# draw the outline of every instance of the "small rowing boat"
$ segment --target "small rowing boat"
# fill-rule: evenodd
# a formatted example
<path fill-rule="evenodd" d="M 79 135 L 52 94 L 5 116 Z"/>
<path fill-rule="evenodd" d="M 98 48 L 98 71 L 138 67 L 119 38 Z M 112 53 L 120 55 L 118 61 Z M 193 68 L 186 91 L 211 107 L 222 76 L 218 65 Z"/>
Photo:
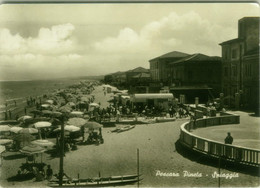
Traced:
<path fill-rule="evenodd" d="M 63 183 L 62 186 L 67 187 L 94 187 L 113 186 L 122 185 L 135 183 L 142 180 L 143 179 L 139 179 L 140 175 L 125 175 L 123 176 L 117 176 L 105 177 L 101 177 L 82 179 L 69 179 L 67 178 L 63 179 Z M 48 185 L 48 186 L 53 187 L 59 187 L 59 181 L 57 178 L 56 180 L 52 180 Z"/>

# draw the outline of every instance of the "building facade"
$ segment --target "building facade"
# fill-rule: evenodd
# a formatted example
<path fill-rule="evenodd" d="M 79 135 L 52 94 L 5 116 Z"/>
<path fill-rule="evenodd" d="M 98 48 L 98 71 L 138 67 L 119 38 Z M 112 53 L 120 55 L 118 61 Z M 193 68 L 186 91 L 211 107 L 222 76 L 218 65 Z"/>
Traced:
<path fill-rule="evenodd" d="M 176 51 L 174 51 L 163 55 L 150 60 L 149 61 L 150 65 L 150 69 L 151 81 L 155 82 L 168 83 L 168 82 L 170 79 L 170 71 L 168 65 L 172 62 L 180 59 L 189 55 L 189 54 L 184 53 Z"/>
<path fill-rule="evenodd" d="M 235 106 L 238 101 L 240 107 L 243 107 L 254 110 L 259 112 L 259 21 L 260 21 L 259 17 L 246 17 L 239 20 L 238 25 L 238 38 L 223 42 L 220 44 L 222 48 L 222 91 L 226 100 L 225 103 L 231 106 Z"/>

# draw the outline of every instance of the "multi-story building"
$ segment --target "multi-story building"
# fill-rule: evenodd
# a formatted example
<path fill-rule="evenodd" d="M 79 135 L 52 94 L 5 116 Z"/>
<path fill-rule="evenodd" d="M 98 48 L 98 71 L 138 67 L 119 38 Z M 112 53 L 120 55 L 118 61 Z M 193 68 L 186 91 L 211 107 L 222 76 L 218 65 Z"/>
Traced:
<path fill-rule="evenodd" d="M 216 56 L 209 56 L 199 53 L 195 53 L 197 54 L 190 55 L 170 63 L 169 66 L 171 82 L 172 87 L 170 87 L 171 92 L 178 96 L 178 95 L 182 94 L 186 96 L 187 102 L 194 102 L 194 97 L 200 97 L 200 102 L 206 102 L 213 99 L 214 97 L 218 96 L 221 89 L 221 58 Z"/>
<path fill-rule="evenodd" d="M 259 17 L 246 17 L 239 20 L 238 25 L 238 38 L 223 42 L 220 44 L 222 47 L 222 59 L 223 63 L 222 68 L 222 91 L 224 95 L 227 100 L 225 101 L 230 105 L 234 105 L 239 101 L 240 105 L 254 110 L 259 111 L 259 21 L 260 21 Z"/>
<path fill-rule="evenodd" d="M 151 80 L 154 82 L 168 83 L 170 79 L 170 73 L 168 65 L 172 62 L 180 59 L 189 55 L 189 54 L 184 53 L 176 51 L 172 51 L 174 52 L 170 52 L 163 55 L 150 60 L 149 59 L 150 64 L 150 68 Z"/>

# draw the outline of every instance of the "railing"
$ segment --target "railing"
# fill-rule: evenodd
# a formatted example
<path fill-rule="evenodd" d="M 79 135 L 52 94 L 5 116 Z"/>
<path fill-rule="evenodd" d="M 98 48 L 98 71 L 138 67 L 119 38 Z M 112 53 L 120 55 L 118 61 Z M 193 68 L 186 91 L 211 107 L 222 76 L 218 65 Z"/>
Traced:
<path fill-rule="evenodd" d="M 181 144 L 182 144 L 193 150 L 200 152 L 202 154 L 217 158 L 221 157 L 221 159 L 247 165 L 259 167 L 260 163 L 260 150 L 253 149 L 244 147 L 226 144 L 208 139 L 203 138 L 195 135 L 190 132 L 189 131 L 195 128 L 203 127 L 220 125 L 229 124 L 239 124 L 241 118 L 237 115 L 226 113 L 218 117 L 202 118 L 195 121 L 187 122 L 181 125 L 181 129 L 180 140 Z"/>

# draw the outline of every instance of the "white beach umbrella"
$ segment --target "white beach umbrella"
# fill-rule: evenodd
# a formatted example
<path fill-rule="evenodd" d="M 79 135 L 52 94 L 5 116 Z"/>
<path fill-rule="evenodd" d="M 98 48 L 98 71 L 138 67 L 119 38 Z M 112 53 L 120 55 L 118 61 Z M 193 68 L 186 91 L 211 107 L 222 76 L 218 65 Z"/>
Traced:
<path fill-rule="evenodd" d="M 21 127 L 11 127 L 10 129 L 10 133 L 11 132 L 17 133 L 24 128 Z"/>
<path fill-rule="evenodd" d="M 96 103 L 90 103 L 89 106 L 92 107 L 98 107 L 100 105 Z"/>
<path fill-rule="evenodd" d="M 31 116 L 26 115 L 25 116 L 21 116 L 19 119 L 18 117 L 18 121 L 22 121 L 23 122 L 24 121 L 33 119 L 33 117 Z"/>
<path fill-rule="evenodd" d="M 64 128 L 65 131 L 71 132 L 75 132 L 80 130 L 80 128 L 76 126 L 72 125 L 65 125 Z M 54 132 L 61 131 L 61 127 L 60 127 L 56 129 L 55 128 Z"/>
<path fill-rule="evenodd" d="M 78 127 L 82 126 L 83 125 L 88 121 L 82 118 L 73 117 L 75 118 L 70 118 L 67 123 L 70 125 L 74 125 Z"/>
<path fill-rule="evenodd" d="M 38 122 L 34 124 L 35 128 L 46 128 L 51 126 L 51 123 L 46 121 L 42 121 Z"/>
<path fill-rule="evenodd" d="M 9 139 L 0 139 L 0 145 L 5 145 L 13 142 L 13 140 Z"/>
<path fill-rule="evenodd" d="M 54 101 L 49 99 L 49 100 L 44 101 L 49 104 L 53 104 L 54 102 Z"/>
<path fill-rule="evenodd" d="M 0 132 L 6 132 L 10 131 L 11 127 L 8 125 L 0 125 Z"/>
<path fill-rule="evenodd" d="M 56 145 L 54 143 L 48 140 L 35 140 L 31 142 L 32 144 L 44 147 L 50 147 Z"/>
<path fill-rule="evenodd" d="M 20 152 L 27 154 L 33 154 L 42 153 L 46 150 L 40 146 L 31 144 L 31 145 L 26 146 L 21 149 Z"/>

